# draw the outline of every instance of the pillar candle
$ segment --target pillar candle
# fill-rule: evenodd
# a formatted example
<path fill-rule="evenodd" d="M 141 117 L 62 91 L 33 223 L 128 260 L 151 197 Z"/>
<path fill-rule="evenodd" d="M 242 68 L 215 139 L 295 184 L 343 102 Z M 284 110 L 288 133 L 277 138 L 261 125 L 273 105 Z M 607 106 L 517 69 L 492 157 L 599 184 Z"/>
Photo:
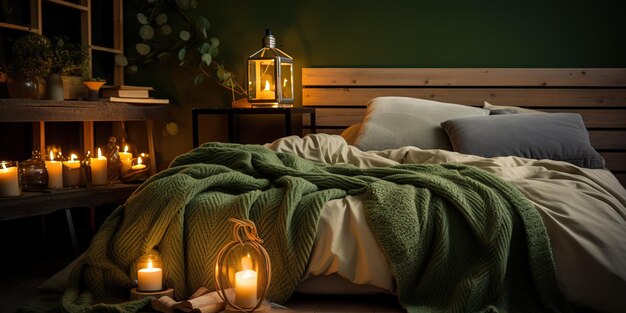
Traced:
<path fill-rule="evenodd" d="M 63 188 L 63 177 L 62 162 L 54 160 L 54 153 L 50 151 L 50 161 L 45 161 L 46 167 L 48 174 L 48 188 L 54 189 L 58 189 Z"/>
<path fill-rule="evenodd" d="M 13 166 L 13 162 L 9 162 L 3 161 L 0 168 L 0 197 L 6 197 L 17 196 L 21 195 L 21 193 L 18 175 L 18 171 L 17 166 Z"/>
<path fill-rule="evenodd" d="M 254 308 L 257 304 L 258 301 L 257 296 L 257 272 L 251 270 L 252 265 L 252 261 L 249 255 L 243 257 L 241 260 L 243 270 L 236 273 L 235 276 L 235 305 L 236 305 L 242 308 Z"/>
<path fill-rule="evenodd" d="M 107 171 L 107 158 L 104 156 L 102 156 L 101 150 L 102 149 L 98 148 L 98 154 L 97 158 L 90 158 L 91 168 L 91 179 L 92 179 L 91 183 L 94 185 L 104 185 L 108 184 Z"/>
<path fill-rule="evenodd" d="M 133 157 L 132 153 L 128 152 L 128 146 L 126 145 L 124 149 L 124 152 L 119 152 L 119 157 L 121 162 L 121 166 L 120 170 L 122 175 L 126 173 L 131 170 L 132 164 L 132 159 Z"/>
<path fill-rule="evenodd" d="M 145 292 L 148 291 L 158 291 L 163 289 L 162 282 L 162 268 L 157 268 L 152 266 L 152 262 L 150 261 L 147 268 L 139 269 L 138 272 L 137 281 L 138 285 L 137 290 Z"/>
<path fill-rule="evenodd" d="M 63 161 L 63 183 L 65 187 L 74 187 L 79 186 L 80 182 L 80 169 L 81 165 L 79 160 L 76 160 L 77 156 L 75 154 L 71 154 L 70 161 Z"/>

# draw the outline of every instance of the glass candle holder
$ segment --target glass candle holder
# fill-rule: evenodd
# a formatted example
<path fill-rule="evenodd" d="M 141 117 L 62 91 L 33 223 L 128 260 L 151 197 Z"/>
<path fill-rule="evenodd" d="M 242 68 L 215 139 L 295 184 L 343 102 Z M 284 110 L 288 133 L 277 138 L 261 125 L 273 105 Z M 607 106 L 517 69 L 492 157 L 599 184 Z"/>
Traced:
<path fill-rule="evenodd" d="M 33 150 L 31 158 L 19 163 L 19 174 L 21 183 L 22 191 L 42 192 L 48 186 L 48 176 L 45 163 L 38 150 Z"/>
<path fill-rule="evenodd" d="M 160 253 L 153 251 L 144 255 L 138 259 L 136 267 L 137 279 L 137 290 L 141 292 L 151 292 L 163 290 L 163 268 Z"/>
<path fill-rule="evenodd" d="M 144 158 L 140 157 L 134 158 L 131 164 L 130 170 L 123 174 L 121 178 L 123 182 L 134 182 L 145 181 L 149 176 L 149 165 L 144 163 Z"/>
<path fill-rule="evenodd" d="M 18 161 L 0 161 L 0 197 L 11 197 L 20 196 L 22 192 L 21 189 L 20 176 L 18 173 Z"/>

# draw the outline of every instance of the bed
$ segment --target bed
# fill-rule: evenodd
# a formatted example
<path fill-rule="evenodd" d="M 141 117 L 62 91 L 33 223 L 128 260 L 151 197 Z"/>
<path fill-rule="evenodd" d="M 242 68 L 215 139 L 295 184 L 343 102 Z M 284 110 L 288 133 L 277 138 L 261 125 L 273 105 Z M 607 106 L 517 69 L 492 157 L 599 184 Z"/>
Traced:
<path fill-rule="evenodd" d="M 256 221 L 276 266 L 270 300 L 283 301 L 295 290 L 311 293 L 395 293 L 408 311 L 527 310 L 568 311 L 570 306 L 604 312 L 623 312 L 626 287 L 626 192 L 618 179 L 623 177 L 624 130 L 626 71 L 622 69 L 556 70 L 516 69 L 303 69 L 303 105 L 317 108 L 318 128 L 331 134 L 285 137 L 263 146 L 208 143 L 175 159 L 170 168 L 149 179 L 128 201 L 109 217 L 74 270 L 74 283 L 63 300 L 73 305 L 84 300 L 85 285 L 96 300 L 120 300 L 131 283 L 127 270 L 139 254 L 157 248 L 171 267 L 167 279 L 183 299 L 199 286 L 212 287 L 211 250 L 227 239 L 209 230 L 217 229 L 229 214 L 249 217 Z M 490 142 L 519 137 L 519 133 L 499 135 L 492 127 L 514 129 L 521 124 L 523 136 L 533 131 L 556 136 L 530 136 L 521 142 L 529 147 L 517 151 L 518 145 L 494 152 L 485 147 L 467 154 L 453 151 L 478 147 L 482 133 L 495 133 Z M 407 145 L 401 132 L 419 124 L 412 117 L 435 123 L 423 133 L 412 132 L 414 143 Z M 510 153 L 520 155 L 481 156 L 477 153 Z M 491 242 L 485 252 L 473 242 Z M 530 158 L 523 153 L 536 153 L 550 157 Z M 523 111 L 523 107 L 550 112 L 554 114 Z"/>

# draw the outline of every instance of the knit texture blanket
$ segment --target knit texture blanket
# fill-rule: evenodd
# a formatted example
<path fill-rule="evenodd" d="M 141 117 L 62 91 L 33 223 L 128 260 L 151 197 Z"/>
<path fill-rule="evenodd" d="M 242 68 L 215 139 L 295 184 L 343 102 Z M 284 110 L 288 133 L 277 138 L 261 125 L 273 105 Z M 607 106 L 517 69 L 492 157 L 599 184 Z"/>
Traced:
<path fill-rule="evenodd" d="M 165 285 L 175 289 L 178 298 L 183 299 L 203 285 L 212 290 L 215 258 L 221 246 L 231 240 L 232 224 L 227 221 L 229 217 L 252 219 L 256 225 L 272 262 L 272 282 L 268 295 L 269 300 L 279 302 L 287 300 L 303 277 L 314 240 L 322 206 L 329 200 L 357 194 L 364 197 L 368 222 L 390 264 L 397 283 L 400 302 L 410 312 L 533 312 L 542 311 L 565 312 L 569 309 L 556 284 L 554 265 L 547 235 L 539 215 L 521 193 L 501 179 L 478 169 L 459 165 L 406 165 L 384 168 L 361 169 L 346 165 L 324 165 L 255 145 L 208 143 L 177 158 L 168 169 L 150 178 L 122 205 L 109 216 L 95 236 L 81 263 L 71 275 L 72 286 L 63 297 L 60 307 L 67 312 L 136 312 L 146 305 L 147 300 L 127 302 L 129 291 L 133 286 L 131 275 L 136 259 L 155 249 L 162 255 Z"/>

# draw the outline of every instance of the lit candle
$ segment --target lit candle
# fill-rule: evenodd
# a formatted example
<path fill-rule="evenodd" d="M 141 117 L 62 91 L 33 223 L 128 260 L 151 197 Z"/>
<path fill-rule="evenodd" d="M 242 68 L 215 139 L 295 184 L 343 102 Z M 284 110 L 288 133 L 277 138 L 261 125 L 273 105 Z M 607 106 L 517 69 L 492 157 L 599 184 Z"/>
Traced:
<path fill-rule="evenodd" d="M 18 171 L 17 166 L 12 166 L 11 162 L 1 161 L 0 176 L 0 197 L 5 197 L 18 196 L 21 194 L 19 181 L 18 176 Z"/>
<path fill-rule="evenodd" d="M 80 182 L 80 162 L 75 154 L 71 154 L 69 161 L 63 161 L 63 182 L 64 186 L 68 187 L 72 187 L 79 186 Z"/>
<path fill-rule="evenodd" d="M 97 185 L 104 185 L 108 184 L 107 171 L 107 158 L 104 156 L 102 156 L 101 150 L 102 149 L 98 148 L 98 154 L 97 158 L 90 158 L 91 166 L 91 174 L 92 184 Z"/>
<path fill-rule="evenodd" d="M 46 167 L 48 174 L 48 188 L 55 189 L 63 188 L 63 177 L 62 162 L 56 161 L 54 159 L 54 153 L 50 150 L 50 161 L 45 161 Z"/>
<path fill-rule="evenodd" d="M 162 282 L 162 269 L 154 267 L 152 261 L 148 261 L 148 268 L 139 269 L 137 278 L 138 285 L 137 289 L 140 291 L 158 291 L 163 289 Z"/>
<path fill-rule="evenodd" d="M 132 153 L 128 152 L 128 146 L 126 145 L 124 149 L 124 152 L 119 152 L 119 156 L 121 163 L 121 173 L 122 175 L 127 172 L 131 170 L 132 164 L 132 157 L 133 157 Z"/>
<path fill-rule="evenodd" d="M 259 92 L 258 99 L 266 99 L 271 100 L 275 99 L 275 94 L 273 90 L 271 90 L 271 88 L 269 80 L 266 80 L 265 83 L 264 89 Z"/>
<path fill-rule="evenodd" d="M 241 262 L 243 270 L 236 273 L 235 276 L 235 304 L 242 308 L 254 308 L 257 304 L 258 301 L 257 296 L 257 272 L 252 270 L 252 261 L 249 255 L 242 257 Z"/>
<path fill-rule="evenodd" d="M 143 158 L 139 157 L 137 159 L 137 164 L 133 165 L 132 166 L 132 170 L 140 170 L 146 168 L 146 165 L 144 164 L 142 164 L 142 159 Z"/>

